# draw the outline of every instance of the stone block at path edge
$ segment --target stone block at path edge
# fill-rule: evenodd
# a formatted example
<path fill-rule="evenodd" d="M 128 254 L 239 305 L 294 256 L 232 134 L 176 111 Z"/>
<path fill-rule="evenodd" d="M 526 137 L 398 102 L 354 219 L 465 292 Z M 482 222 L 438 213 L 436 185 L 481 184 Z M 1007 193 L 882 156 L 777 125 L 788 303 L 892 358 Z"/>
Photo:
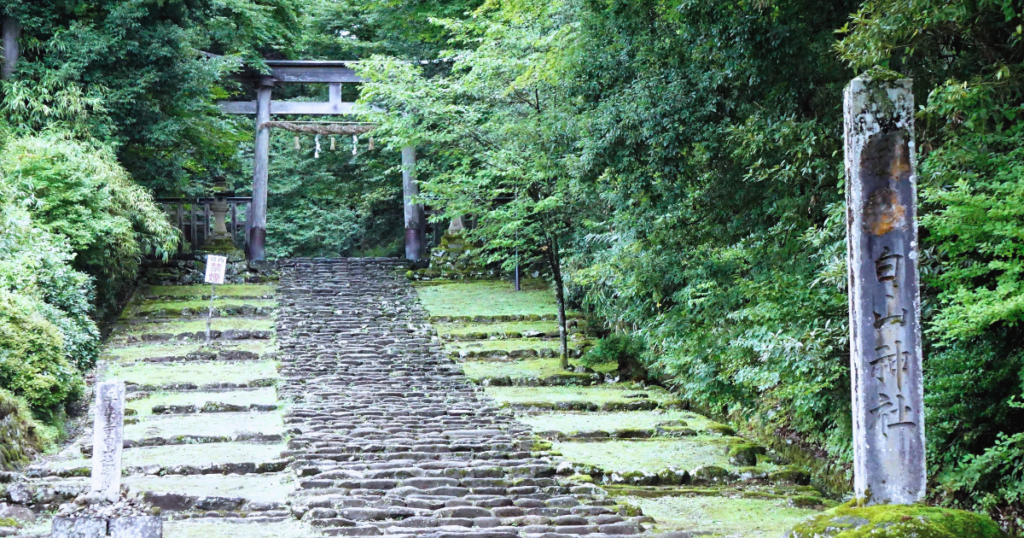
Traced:
<path fill-rule="evenodd" d="M 786 534 L 786 538 L 964 538 L 1007 538 L 998 525 L 987 516 L 971 512 L 918 505 L 877 505 L 865 507 L 857 507 L 850 503 L 822 513 L 801 523 Z"/>
<path fill-rule="evenodd" d="M 109 519 L 94 517 L 80 517 L 76 518 L 60 517 L 53 518 L 51 538 L 126 538 L 162 538 L 162 518 L 154 516 L 138 516 Z"/>

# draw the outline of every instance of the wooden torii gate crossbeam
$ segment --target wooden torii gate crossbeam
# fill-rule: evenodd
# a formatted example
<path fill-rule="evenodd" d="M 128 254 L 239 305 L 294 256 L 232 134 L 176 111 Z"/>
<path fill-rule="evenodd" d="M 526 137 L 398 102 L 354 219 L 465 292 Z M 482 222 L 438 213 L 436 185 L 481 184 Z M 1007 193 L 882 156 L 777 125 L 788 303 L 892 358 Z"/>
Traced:
<path fill-rule="evenodd" d="M 269 151 L 269 129 L 274 126 L 270 115 L 334 115 L 357 114 L 353 103 L 342 101 L 341 84 L 346 83 L 361 83 L 365 80 L 358 76 L 350 66 L 352 62 L 335 61 L 267 60 L 270 74 L 262 74 L 246 68 L 235 77 L 257 84 L 257 97 L 255 101 L 218 102 L 222 111 L 229 114 L 255 115 L 256 128 L 251 218 L 247 219 L 248 257 L 253 261 L 265 260 Z M 415 149 L 410 145 L 401 150 L 402 162 L 406 258 L 416 262 L 422 258 L 425 233 L 424 207 L 411 201 L 419 194 L 413 170 L 415 165 Z M 272 101 L 272 90 L 276 83 L 326 83 L 329 87 L 329 100 L 325 102 L 302 102 Z"/>

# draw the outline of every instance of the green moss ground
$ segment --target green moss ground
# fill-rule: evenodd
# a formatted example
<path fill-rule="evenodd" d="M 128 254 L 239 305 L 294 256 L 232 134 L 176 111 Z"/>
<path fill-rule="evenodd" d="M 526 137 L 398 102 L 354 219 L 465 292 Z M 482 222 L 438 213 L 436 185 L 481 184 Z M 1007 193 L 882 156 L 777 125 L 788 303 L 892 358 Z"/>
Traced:
<path fill-rule="evenodd" d="M 725 451 L 728 440 L 720 437 L 698 436 L 666 440 L 611 441 L 589 443 L 571 442 L 554 442 L 554 449 L 571 461 L 597 466 L 607 471 L 635 471 L 656 472 L 666 468 L 679 468 L 688 471 L 699 466 L 711 465 L 734 470 L 736 466 L 730 465 Z M 761 464 L 765 471 L 770 471 L 775 467 Z M 623 427 L 632 426 L 627 422 Z"/>
<path fill-rule="evenodd" d="M 158 464 L 163 466 L 186 465 L 199 465 L 211 463 L 228 463 L 251 462 L 260 463 L 279 459 L 280 453 L 287 448 L 285 444 L 268 444 L 234 443 L 212 443 L 193 445 L 173 445 L 124 449 L 123 454 L 123 466 L 141 466 Z"/>
<path fill-rule="evenodd" d="M 110 379 L 117 379 L 136 384 L 162 385 L 174 383 L 193 383 L 199 385 L 214 382 L 246 383 L 258 379 L 277 378 L 277 363 L 273 361 L 260 361 L 256 362 L 230 362 L 226 363 L 210 362 L 150 363 L 139 363 L 111 366 L 107 371 L 105 376 Z"/>
<path fill-rule="evenodd" d="M 681 420 L 687 422 L 688 427 L 701 431 L 710 423 L 708 419 L 700 415 L 687 411 L 676 411 L 645 411 L 594 413 L 549 413 L 518 417 L 519 421 L 531 426 L 536 431 L 558 431 L 566 433 L 578 431 L 608 431 L 626 428 L 651 429 L 661 422 Z"/>
<path fill-rule="evenodd" d="M 301 538 L 323 536 L 320 532 L 308 525 L 301 522 L 290 519 L 284 521 L 269 523 L 237 523 L 203 519 L 191 519 L 165 522 L 163 536 L 167 538 Z"/>
<path fill-rule="evenodd" d="M 186 415 L 149 415 L 141 418 L 137 424 L 125 425 L 125 438 L 133 440 L 155 437 L 170 437 L 178 435 L 211 436 L 225 436 L 243 433 L 281 434 L 285 431 L 281 412 L 264 412 L 260 413 L 205 413 Z"/>
<path fill-rule="evenodd" d="M 515 403 L 544 402 L 548 403 L 563 402 L 592 402 L 598 404 L 610 402 L 633 402 L 641 399 L 628 399 L 623 396 L 630 394 L 643 393 L 650 396 L 646 400 L 661 402 L 674 401 L 675 397 L 663 389 L 656 387 L 641 389 L 625 384 L 605 385 L 590 387 L 487 387 L 486 392 L 500 403 Z"/>
<path fill-rule="evenodd" d="M 182 356 L 206 347 L 204 343 L 191 343 L 169 342 L 167 343 L 151 343 L 134 345 L 117 348 L 108 348 L 108 353 L 110 357 L 119 362 L 129 362 L 146 358 L 174 356 Z M 235 350 L 250 351 L 262 354 L 275 351 L 276 347 L 272 341 L 258 340 L 248 340 L 250 341 L 224 342 L 216 342 L 210 347 L 210 351 L 223 350 Z"/>
<path fill-rule="evenodd" d="M 502 281 L 471 281 L 456 283 L 416 285 L 421 302 L 431 316 L 490 316 L 513 315 L 557 315 L 557 307 L 554 295 L 547 283 L 537 280 L 523 282 L 522 291 L 516 292 L 510 283 Z"/>
<path fill-rule="evenodd" d="M 533 359 L 508 362 L 482 361 L 466 361 L 461 364 L 466 375 L 475 381 L 479 381 L 483 379 L 500 377 L 523 378 L 542 378 L 565 373 L 560 366 L 560 360 L 556 358 L 549 359 Z M 611 373 L 617 371 L 617 363 L 610 363 L 597 366 L 595 370 L 601 373 Z M 576 366 L 578 361 L 570 360 L 571 365 Z"/>
<path fill-rule="evenodd" d="M 256 404 L 277 404 L 276 389 L 272 388 L 261 388 L 252 390 L 240 390 L 217 392 L 169 392 L 155 393 L 150 397 L 127 402 L 126 407 L 137 410 L 139 416 L 146 416 L 151 414 L 152 407 L 159 405 L 195 405 L 199 408 L 208 402 L 214 402 L 243 405 Z"/>
<path fill-rule="evenodd" d="M 210 496 L 241 497 L 251 501 L 264 502 L 282 502 L 286 500 L 289 493 L 296 488 L 294 473 L 277 473 L 273 474 L 238 476 L 208 475 L 177 476 L 173 475 L 160 477 L 147 476 L 127 477 L 122 480 L 133 490 L 138 491 L 171 492 L 197 496 Z M 206 535 L 195 535 L 206 538 Z"/>
<path fill-rule="evenodd" d="M 736 499 L 711 496 L 690 497 L 663 497 L 655 498 L 627 497 L 622 500 L 641 508 L 644 514 L 656 519 L 655 530 L 659 532 L 675 530 L 707 532 L 720 536 L 751 538 L 778 538 L 799 522 L 819 513 L 813 510 L 788 507 L 785 500 Z"/>
<path fill-rule="evenodd" d="M 237 442 L 215 443 L 172 445 L 124 449 L 122 457 L 123 466 L 142 466 L 158 464 L 166 467 L 178 465 L 196 465 L 226 463 L 240 463 L 249 462 L 260 463 L 278 459 L 281 451 L 286 449 L 286 444 L 261 444 Z M 46 465 L 53 469 L 65 469 L 91 466 L 91 459 L 76 453 L 75 457 L 55 459 Z"/>
<path fill-rule="evenodd" d="M 987 516 L 970 512 L 917 505 L 879 505 L 858 508 L 849 503 L 830 510 L 797 525 L 789 536 L 796 538 L 810 538 L 827 535 L 832 538 L 1000 538 L 1005 536 L 996 524 Z"/>
<path fill-rule="evenodd" d="M 132 309 L 132 314 L 141 315 L 156 311 L 166 310 L 176 312 L 186 308 L 205 312 L 210 306 L 210 300 L 147 300 Z M 277 304 L 275 300 L 261 299 L 214 299 L 213 308 L 250 306 L 259 307 L 273 307 Z"/>
<path fill-rule="evenodd" d="M 211 291 L 211 285 L 200 285 L 162 286 L 152 286 L 143 291 L 145 296 L 186 298 L 209 298 Z M 216 289 L 216 295 L 220 297 L 240 297 L 259 298 L 273 296 L 275 292 L 275 286 L 269 285 L 218 285 Z"/>
<path fill-rule="evenodd" d="M 539 350 L 544 349 L 560 350 L 560 344 L 558 340 L 523 339 L 518 338 L 516 339 L 488 340 L 457 342 L 451 343 L 446 345 L 446 349 L 450 351 L 506 351 L 533 349 Z M 578 347 L 586 341 L 576 340 L 569 340 L 569 347 L 574 348 Z"/>
<path fill-rule="evenodd" d="M 123 325 L 118 330 L 118 334 L 131 334 L 135 335 L 163 333 L 179 334 L 185 332 L 195 333 L 206 329 L 206 319 L 197 320 L 162 322 L 153 322 Z M 212 319 L 211 329 L 221 331 L 230 329 L 243 330 L 253 330 L 268 331 L 274 329 L 274 321 L 266 318 L 222 317 Z"/>
<path fill-rule="evenodd" d="M 440 336 L 463 336 L 476 333 L 483 333 L 491 335 L 503 335 L 511 333 L 522 333 L 528 331 L 539 331 L 545 333 L 558 332 L 557 321 L 539 321 L 537 322 L 512 322 L 490 323 L 444 324 L 435 325 Z"/>

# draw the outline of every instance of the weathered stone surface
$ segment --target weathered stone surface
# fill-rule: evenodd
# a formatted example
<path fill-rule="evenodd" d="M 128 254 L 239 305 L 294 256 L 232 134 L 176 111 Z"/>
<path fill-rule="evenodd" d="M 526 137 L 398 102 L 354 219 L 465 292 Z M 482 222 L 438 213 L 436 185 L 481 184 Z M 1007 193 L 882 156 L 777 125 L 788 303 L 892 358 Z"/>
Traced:
<path fill-rule="evenodd" d="M 163 523 L 161 517 L 147 516 L 115 518 L 109 521 L 109 536 L 112 538 L 161 538 Z"/>
<path fill-rule="evenodd" d="M 602 489 L 593 487 L 572 494 L 554 479 L 556 469 L 553 463 L 530 455 L 535 441 L 529 428 L 515 421 L 472 385 L 432 339 L 433 332 L 411 286 L 396 274 L 399 260 L 370 259 L 292 260 L 283 263 L 276 331 L 280 352 L 279 395 L 294 402 L 286 409 L 285 425 L 293 434 L 283 458 L 296 458 L 290 469 L 298 475 L 300 488 L 293 496 L 291 512 L 332 536 L 387 535 L 429 537 L 514 538 L 534 524 L 537 532 L 597 533 L 602 525 L 615 532 L 642 533 L 636 522 L 607 518 L 611 510 L 596 505 L 606 500 Z M 650 406 L 647 401 L 626 403 Z M 573 511 L 587 505 L 593 510 Z"/>
<path fill-rule="evenodd" d="M 108 520 L 101 518 L 94 518 L 88 517 L 76 518 L 56 517 L 52 523 L 51 538 L 103 538 L 107 536 L 108 528 Z"/>
<path fill-rule="evenodd" d="M 95 390 L 96 396 L 93 440 L 92 471 L 90 485 L 91 493 L 111 502 L 117 501 L 120 494 L 121 466 L 125 409 L 125 387 L 122 381 L 105 381 L 97 384 Z"/>
<path fill-rule="evenodd" d="M 855 495 L 869 503 L 914 503 L 924 498 L 926 481 L 918 275 L 919 251 L 917 231 L 913 93 L 910 80 L 886 82 L 857 78 L 846 89 L 844 99 L 848 253 L 853 401 L 854 475 Z"/>

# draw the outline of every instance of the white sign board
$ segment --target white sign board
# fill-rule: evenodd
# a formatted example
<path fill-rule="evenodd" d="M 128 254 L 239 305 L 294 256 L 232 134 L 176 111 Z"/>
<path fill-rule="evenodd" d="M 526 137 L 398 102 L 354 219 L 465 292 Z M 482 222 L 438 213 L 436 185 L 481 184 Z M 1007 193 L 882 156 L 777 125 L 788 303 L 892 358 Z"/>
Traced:
<path fill-rule="evenodd" d="M 227 256 L 208 255 L 205 277 L 205 282 L 212 284 L 224 284 Z"/>

